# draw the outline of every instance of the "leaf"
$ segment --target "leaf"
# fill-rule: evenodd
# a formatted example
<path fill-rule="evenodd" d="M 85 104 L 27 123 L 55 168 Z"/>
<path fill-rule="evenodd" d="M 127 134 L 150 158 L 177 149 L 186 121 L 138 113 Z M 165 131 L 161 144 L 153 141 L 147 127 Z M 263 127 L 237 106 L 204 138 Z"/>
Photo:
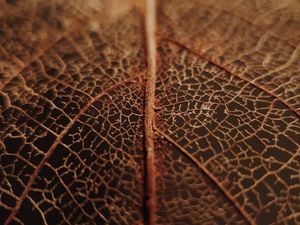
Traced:
<path fill-rule="evenodd" d="M 237 224 L 300 224 L 300 119 L 300 49 L 300 3 L 295 0 L 235 1 L 203 0 L 117 1 L 49 1 L 37 0 L 32 2 L 9 0 L 1 3 L 0 18 L 0 175 L 0 224 Z"/>

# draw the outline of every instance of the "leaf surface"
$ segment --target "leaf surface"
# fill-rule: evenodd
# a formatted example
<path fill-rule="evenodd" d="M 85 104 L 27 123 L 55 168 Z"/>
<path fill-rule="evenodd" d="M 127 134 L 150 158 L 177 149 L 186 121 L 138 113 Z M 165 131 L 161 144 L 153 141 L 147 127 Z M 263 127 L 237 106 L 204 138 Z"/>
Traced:
<path fill-rule="evenodd" d="M 237 1 L 203 0 L 117 1 L 38 1 L 11 1 L 1 2 L 0 21 L 0 217 L 0 224 L 63 224 L 296 224 L 300 223 L 300 119 L 300 49 L 300 3 L 295 0 L 255 1 L 245 0 Z"/>

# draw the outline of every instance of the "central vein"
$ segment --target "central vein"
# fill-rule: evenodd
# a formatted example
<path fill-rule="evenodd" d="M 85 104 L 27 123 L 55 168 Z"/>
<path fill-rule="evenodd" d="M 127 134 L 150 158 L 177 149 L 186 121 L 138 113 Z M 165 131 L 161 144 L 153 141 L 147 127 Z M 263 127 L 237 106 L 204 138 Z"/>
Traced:
<path fill-rule="evenodd" d="M 147 219 L 148 225 L 152 225 L 155 224 L 156 195 L 155 163 L 153 126 L 154 120 L 154 107 L 155 93 L 156 71 L 156 40 L 155 36 L 156 24 L 156 4 L 155 0 L 145 0 L 146 7 L 145 14 L 145 36 L 146 40 L 147 60 L 147 73 L 146 94 L 145 117 L 145 145 L 147 153 L 146 159 L 147 187 Z"/>

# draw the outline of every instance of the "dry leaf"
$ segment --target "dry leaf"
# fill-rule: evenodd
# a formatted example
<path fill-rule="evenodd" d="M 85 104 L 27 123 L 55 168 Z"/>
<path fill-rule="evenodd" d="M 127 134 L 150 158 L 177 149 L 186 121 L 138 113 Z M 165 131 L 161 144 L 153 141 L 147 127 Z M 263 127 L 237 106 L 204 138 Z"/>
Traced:
<path fill-rule="evenodd" d="M 81 1 L 37 0 L 31 1 L 7 0 L 0 3 L 0 224 L 6 224 L 206 224 L 300 224 L 300 2 L 296 0 L 208 0 L 143 0 L 95 0 Z"/>

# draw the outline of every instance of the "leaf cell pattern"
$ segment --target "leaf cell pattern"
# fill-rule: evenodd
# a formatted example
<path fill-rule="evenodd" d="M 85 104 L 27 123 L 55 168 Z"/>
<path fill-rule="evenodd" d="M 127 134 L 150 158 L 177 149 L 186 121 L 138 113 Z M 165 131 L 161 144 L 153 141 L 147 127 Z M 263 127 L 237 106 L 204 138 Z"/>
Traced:
<path fill-rule="evenodd" d="M 53 43 L 52 47 L 30 62 L 15 75 L 5 74 L 8 79 L 3 79 L 1 117 L 1 179 L 1 223 L 7 222 L 31 224 L 33 219 L 39 224 L 122 224 L 143 221 L 143 146 L 142 135 L 144 90 L 142 84 L 145 67 L 142 34 L 136 31 L 141 30 L 140 16 L 136 9 L 132 9 L 121 17 L 111 18 L 110 22 L 92 19 L 82 31 L 72 30 Z M 128 34 L 129 39 L 119 40 L 124 34 Z M 22 55 L 26 60 L 30 57 Z"/>
<path fill-rule="evenodd" d="M 285 218 L 289 211 L 295 212 L 299 210 L 299 178 L 298 174 L 299 146 L 299 119 L 297 114 L 288 108 L 277 99 L 257 88 L 253 85 L 232 75 L 213 64 L 200 58 L 196 55 L 183 48 L 166 42 L 160 49 L 162 65 L 158 76 L 157 93 L 157 108 L 156 125 L 157 129 L 183 149 L 186 155 L 192 160 L 200 163 L 205 166 L 238 203 L 259 224 L 276 222 L 276 219 L 285 222 L 298 218 Z M 286 203 L 282 207 L 282 201 Z"/>
<path fill-rule="evenodd" d="M 210 1 L 194 0 L 182 1 L 178 0 L 142 1 L 129 0 L 47 1 L 42 0 L 28 1 L 7 0 L 0 3 L 0 224 L 93 224 L 194 224 L 285 224 L 300 224 L 300 218 L 300 57 L 299 47 L 300 35 L 300 3 L 296 0 L 270 0 L 258 1 L 246 0 Z M 153 56 L 158 68 L 153 72 Z M 155 38 L 148 32 L 156 28 Z M 153 159 L 148 156 L 154 151 Z"/>
<path fill-rule="evenodd" d="M 227 2 L 219 1 L 199 1 L 199 0 L 184 2 L 177 0 L 170 1 L 161 1 L 159 12 L 160 31 L 162 38 L 176 41 L 198 53 L 229 71 L 235 74 L 245 80 L 256 85 L 280 99 L 300 115 L 299 94 L 300 89 L 299 84 L 299 39 L 300 35 L 299 30 L 300 12 L 299 3 L 295 1 L 231 1 Z M 173 5 L 177 5 L 174 9 Z"/>

